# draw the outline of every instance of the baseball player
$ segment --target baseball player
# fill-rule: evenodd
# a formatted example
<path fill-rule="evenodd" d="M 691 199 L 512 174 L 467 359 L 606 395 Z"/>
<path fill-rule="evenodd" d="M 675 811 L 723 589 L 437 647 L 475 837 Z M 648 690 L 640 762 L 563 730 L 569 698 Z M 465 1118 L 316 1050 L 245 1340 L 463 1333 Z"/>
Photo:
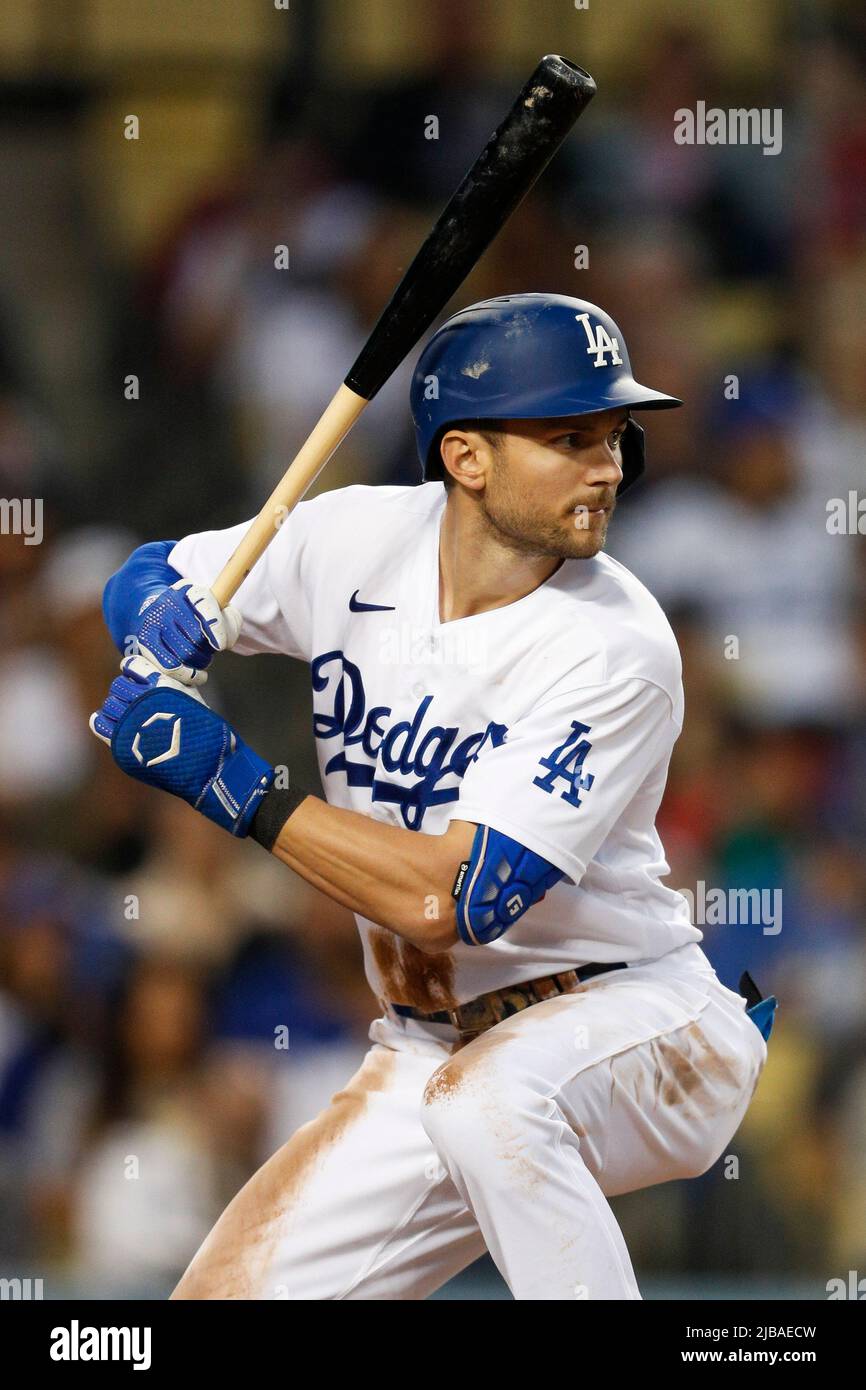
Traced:
<path fill-rule="evenodd" d="M 424 481 L 419 487 L 345 487 L 299 505 L 223 612 L 208 589 L 247 525 L 141 546 L 106 586 L 105 617 L 116 643 L 138 642 L 90 725 L 128 775 L 175 794 L 235 836 L 251 836 L 291 869 L 356 914 L 370 984 L 380 1003 L 363 1066 L 317 1118 L 297 1131 L 235 1197 L 193 1259 L 174 1296 L 195 1299 L 422 1299 L 488 1249 L 516 1299 L 639 1299 L 639 1289 L 609 1196 L 703 1172 L 721 1156 L 742 1121 L 765 1061 L 774 1006 L 744 977 L 738 995 L 722 985 L 702 951 L 684 899 L 661 882 L 668 869 L 654 824 L 683 715 L 680 657 L 665 615 L 636 577 L 602 552 L 613 509 L 644 468 L 644 434 L 630 412 L 682 404 L 634 380 L 620 328 L 597 306 L 567 296 L 531 293 L 491 299 L 458 312 L 431 337 L 415 370 L 411 395 Z M 280 651 L 310 664 L 323 800 L 259 756 L 200 695 L 212 655 L 229 647 L 244 655 Z"/>

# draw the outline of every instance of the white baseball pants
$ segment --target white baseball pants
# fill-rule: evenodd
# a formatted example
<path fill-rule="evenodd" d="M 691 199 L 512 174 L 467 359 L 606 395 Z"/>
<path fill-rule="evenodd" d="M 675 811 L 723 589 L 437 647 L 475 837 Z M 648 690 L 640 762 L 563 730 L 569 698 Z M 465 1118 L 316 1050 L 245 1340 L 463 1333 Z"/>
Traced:
<path fill-rule="evenodd" d="M 455 1051 L 453 1030 L 386 1017 L 371 1025 L 372 1046 L 358 1072 L 317 1118 L 304 1126 L 254 1175 L 228 1207 L 191 1262 L 174 1296 L 195 1299 L 423 1299 L 488 1249 L 516 1299 L 639 1299 L 640 1295 L 626 1245 L 606 1198 L 665 1181 L 702 1174 L 725 1152 L 745 1113 L 766 1059 L 767 1047 L 739 995 L 722 986 L 699 947 L 690 943 L 656 962 L 595 977 L 572 993 L 534 1005 Z"/>

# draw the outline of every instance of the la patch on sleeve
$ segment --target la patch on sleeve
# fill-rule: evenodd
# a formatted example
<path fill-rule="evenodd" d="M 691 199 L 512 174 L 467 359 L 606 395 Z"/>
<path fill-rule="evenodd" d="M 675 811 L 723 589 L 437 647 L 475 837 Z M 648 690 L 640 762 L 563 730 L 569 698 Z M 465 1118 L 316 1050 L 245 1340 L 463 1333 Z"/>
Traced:
<path fill-rule="evenodd" d="M 586 792 L 593 786 L 594 774 L 583 772 L 583 764 L 593 745 L 585 736 L 592 728 L 576 720 L 571 722 L 571 729 L 563 742 L 556 746 L 550 754 L 539 759 L 539 766 L 547 769 L 546 775 L 535 777 L 532 784 L 553 795 L 560 781 L 567 783 L 567 790 L 560 790 L 560 798 L 577 809 L 581 806 L 580 792 Z"/>

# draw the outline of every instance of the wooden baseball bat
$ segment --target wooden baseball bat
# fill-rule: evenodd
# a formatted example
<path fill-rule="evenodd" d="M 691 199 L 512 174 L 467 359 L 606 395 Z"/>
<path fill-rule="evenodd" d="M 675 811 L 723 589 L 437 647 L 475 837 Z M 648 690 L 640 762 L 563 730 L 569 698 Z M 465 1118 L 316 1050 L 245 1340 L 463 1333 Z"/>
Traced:
<path fill-rule="evenodd" d="M 539 176 L 597 89 L 589 73 L 557 55 L 545 55 L 521 90 L 509 112 L 462 181 L 412 261 L 344 381 L 212 586 L 221 607 L 228 603 L 277 532 L 285 518 L 309 488 L 358 417 L 450 299 L 489 244 Z"/>

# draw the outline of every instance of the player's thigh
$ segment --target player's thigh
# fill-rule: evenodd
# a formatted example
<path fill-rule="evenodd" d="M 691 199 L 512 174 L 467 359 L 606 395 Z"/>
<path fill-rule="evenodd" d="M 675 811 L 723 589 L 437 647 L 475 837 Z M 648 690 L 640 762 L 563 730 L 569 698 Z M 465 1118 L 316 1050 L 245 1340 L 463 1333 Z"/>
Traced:
<path fill-rule="evenodd" d="M 707 1004 L 693 1020 L 660 1030 L 656 1035 L 577 1072 L 557 1095 L 558 1105 L 580 1141 L 581 1155 L 606 1195 L 611 1196 L 669 1180 L 700 1175 L 716 1161 L 739 1128 L 755 1090 L 768 1051 L 760 1033 L 731 993 L 718 984 L 709 986 Z"/>
<path fill-rule="evenodd" d="M 441 1150 L 460 1151 L 464 1163 L 482 1151 L 473 1136 L 485 1124 L 498 1134 L 517 1115 L 526 1119 L 527 1140 L 552 1145 L 563 1151 L 577 1144 L 582 1159 L 608 1195 L 704 1171 L 733 1135 L 745 1112 L 766 1054 L 766 1045 L 738 999 L 714 980 L 657 968 L 612 972 L 568 994 L 536 1005 L 503 1021 L 450 1058 L 432 1077 L 425 1091 L 425 1125 Z"/>
<path fill-rule="evenodd" d="M 294 1299 L 317 1300 L 359 1297 L 423 1297 L 479 1255 L 483 1248 L 474 1221 L 438 1161 L 419 1120 L 420 1095 L 436 1060 L 375 1045 L 357 1073 L 317 1118 L 302 1127 L 247 1183 L 229 1205 L 192 1260 L 173 1297 L 189 1299 Z"/>

